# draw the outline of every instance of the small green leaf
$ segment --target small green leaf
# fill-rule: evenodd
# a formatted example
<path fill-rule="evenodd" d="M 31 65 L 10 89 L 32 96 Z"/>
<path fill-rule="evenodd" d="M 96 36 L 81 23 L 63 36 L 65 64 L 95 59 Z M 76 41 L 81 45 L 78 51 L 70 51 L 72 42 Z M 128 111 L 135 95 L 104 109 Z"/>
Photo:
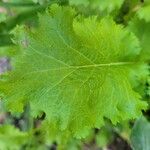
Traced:
<path fill-rule="evenodd" d="M 81 5 L 88 6 L 89 4 L 89 0 L 69 0 L 70 4 L 73 5 Z"/>
<path fill-rule="evenodd" d="M 147 121 L 146 118 L 142 117 L 140 119 L 136 121 L 134 126 L 132 130 L 131 137 L 131 143 L 133 150 L 149 150 L 150 148 L 150 122 Z"/>
<path fill-rule="evenodd" d="M 149 48 L 150 34 L 150 22 L 146 22 L 145 20 L 141 20 L 137 17 L 134 17 L 129 24 L 128 28 L 134 33 L 135 33 L 135 34 L 138 38 L 139 39 L 142 50 L 141 53 L 141 58 L 145 61 L 150 61 L 150 52 Z"/>
<path fill-rule="evenodd" d="M 69 0 L 70 2 L 70 4 L 75 5 L 81 5 L 88 6 L 88 5 L 93 8 L 97 8 L 101 11 L 105 11 L 109 13 L 116 9 L 119 9 L 123 3 L 124 0 L 112 0 L 114 1 L 110 0 Z"/>
<path fill-rule="evenodd" d="M 28 134 L 23 132 L 19 131 L 20 130 L 12 126 L 8 125 L 2 125 L 4 126 L 0 126 L 0 149 L 3 150 L 10 150 L 8 149 L 15 150 L 19 150 L 23 144 L 25 144 L 27 142 L 28 138 Z"/>
<path fill-rule="evenodd" d="M 143 19 L 147 22 L 149 22 L 150 20 L 150 5 L 147 5 L 143 7 L 137 12 L 138 17 L 141 19 Z"/>

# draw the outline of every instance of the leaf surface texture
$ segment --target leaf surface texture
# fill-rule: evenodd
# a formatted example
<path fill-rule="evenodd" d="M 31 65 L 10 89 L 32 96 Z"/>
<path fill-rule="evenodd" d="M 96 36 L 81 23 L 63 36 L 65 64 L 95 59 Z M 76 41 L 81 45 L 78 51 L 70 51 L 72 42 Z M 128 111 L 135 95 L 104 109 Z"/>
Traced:
<path fill-rule="evenodd" d="M 14 70 L 5 77 L 1 79 L 1 83 L 0 90 L 3 92 L 4 98 L 9 109 L 15 111 L 21 111 L 26 103 L 30 103 L 33 115 L 36 117 L 39 112 L 44 111 L 46 114 L 46 119 L 58 129 L 68 132 L 77 137 L 84 137 L 91 128 L 100 127 L 103 123 L 104 116 L 114 123 L 127 119 L 135 118 L 139 115 L 142 108 L 146 108 L 146 104 L 140 100 L 140 96 L 132 88 L 130 81 L 130 72 L 138 66 L 137 57 L 140 52 L 139 43 L 135 36 L 130 32 L 121 26 L 116 24 L 111 18 L 107 17 L 99 21 L 96 17 L 85 18 L 81 16 L 75 18 L 76 12 L 70 7 L 61 7 L 56 5 L 52 5 L 46 14 L 39 16 L 39 28 L 31 32 L 26 29 L 22 32 L 22 27 L 17 27 L 16 32 L 17 32 L 16 36 L 17 41 L 24 50 L 17 56 L 13 62 L 14 66 Z M 21 33 L 26 33 L 23 35 L 18 33 Z"/>

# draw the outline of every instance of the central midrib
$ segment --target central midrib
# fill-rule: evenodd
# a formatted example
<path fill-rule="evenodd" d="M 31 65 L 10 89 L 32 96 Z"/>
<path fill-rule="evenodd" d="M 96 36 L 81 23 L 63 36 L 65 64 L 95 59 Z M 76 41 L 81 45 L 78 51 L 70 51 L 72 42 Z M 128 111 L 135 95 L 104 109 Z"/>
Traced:
<path fill-rule="evenodd" d="M 98 64 L 94 64 L 88 65 L 74 66 L 70 66 L 57 68 L 51 69 L 38 70 L 31 72 L 30 72 L 24 75 L 27 75 L 35 73 L 41 73 L 51 71 L 63 70 L 72 69 L 76 69 L 89 68 L 93 68 L 104 67 L 119 66 L 131 65 L 135 63 L 133 62 L 115 62 L 113 63 Z"/>
<path fill-rule="evenodd" d="M 109 66 L 107 67 L 112 66 L 117 66 L 130 65 L 134 63 L 132 62 L 113 62 L 115 63 L 111 63 L 97 64 L 85 65 L 77 66 L 63 67 L 66 68 L 74 68 L 78 69 L 83 68 L 91 68 L 98 67 Z"/>

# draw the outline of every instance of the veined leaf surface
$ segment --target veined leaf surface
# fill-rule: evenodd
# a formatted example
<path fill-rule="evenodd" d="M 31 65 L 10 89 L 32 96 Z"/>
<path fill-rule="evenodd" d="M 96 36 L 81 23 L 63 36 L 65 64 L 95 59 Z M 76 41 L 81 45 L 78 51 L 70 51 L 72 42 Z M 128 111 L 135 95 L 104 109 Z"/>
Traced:
<path fill-rule="evenodd" d="M 30 103 L 33 114 L 36 115 L 41 111 L 46 112 L 46 118 L 58 129 L 71 132 L 74 136 L 79 137 L 85 136 L 88 130 L 95 127 L 100 127 L 103 123 L 104 116 L 114 123 L 127 119 L 136 118 L 140 113 L 141 109 L 146 107 L 146 104 L 140 100 L 140 95 L 133 91 L 129 78 L 131 70 L 135 69 L 137 64 L 139 63 L 137 58 L 140 50 L 138 41 L 134 35 L 119 25 L 116 25 L 114 21 L 110 18 L 106 18 L 99 20 L 95 17 L 88 18 L 80 17 L 75 18 L 76 12 L 70 7 L 62 7 L 55 5 L 53 5 L 47 14 L 40 15 L 39 20 L 39 28 L 32 32 L 24 31 L 26 34 L 22 36 L 22 28 L 18 27 L 16 30 L 20 40 L 18 41 L 23 50 L 15 59 L 13 71 L 9 73 L 7 78 L 2 80 L 0 88 L 4 95 L 8 108 L 14 111 L 21 111 L 24 105 L 28 102 Z"/>

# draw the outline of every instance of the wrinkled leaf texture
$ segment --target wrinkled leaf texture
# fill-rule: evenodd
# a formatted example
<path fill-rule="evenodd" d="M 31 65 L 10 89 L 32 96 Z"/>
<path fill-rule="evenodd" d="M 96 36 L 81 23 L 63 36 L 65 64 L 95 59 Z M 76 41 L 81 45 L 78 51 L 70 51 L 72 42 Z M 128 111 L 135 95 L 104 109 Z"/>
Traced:
<path fill-rule="evenodd" d="M 47 13 L 39 16 L 39 26 L 36 30 L 32 32 L 17 26 L 16 33 L 16 38 L 20 44 L 20 47 L 24 50 L 13 60 L 14 70 L 1 78 L 0 89 L 6 102 L 7 107 L 12 111 L 22 111 L 25 104 L 29 102 L 34 116 L 38 115 L 40 111 L 44 111 L 46 114 L 46 118 L 52 126 L 62 131 L 69 133 L 78 138 L 83 137 L 88 133 L 89 129 L 103 125 L 103 120 L 105 117 L 109 119 L 114 123 L 120 122 L 120 121 L 137 117 L 141 113 L 141 109 L 146 108 L 146 104 L 140 100 L 140 95 L 133 90 L 130 81 L 130 72 L 134 70 L 140 62 L 138 62 L 138 56 L 140 52 L 139 42 L 133 34 L 121 26 L 116 24 L 111 18 L 107 17 L 99 21 L 96 17 L 85 18 L 81 16 L 76 17 L 76 12 L 70 7 L 61 7 L 57 5 L 53 5 L 48 9 Z"/>

